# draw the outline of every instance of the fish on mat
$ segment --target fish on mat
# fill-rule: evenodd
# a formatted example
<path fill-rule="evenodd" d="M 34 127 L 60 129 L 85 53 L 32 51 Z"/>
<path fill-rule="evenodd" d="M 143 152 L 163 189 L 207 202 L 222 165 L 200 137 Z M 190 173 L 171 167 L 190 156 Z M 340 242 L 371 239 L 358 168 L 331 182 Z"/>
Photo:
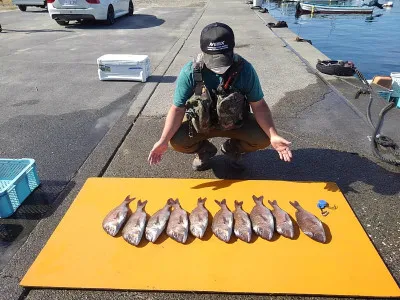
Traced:
<path fill-rule="evenodd" d="M 189 226 L 188 215 L 186 211 L 181 207 L 178 199 L 176 199 L 172 205 L 173 209 L 169 219 L 166 231 L 167 235 L 176 241 L 184 244 L 186 241 L 188 236 Z"/>
<path fill-rule="evenodd" d="M 112 236 L 116 236 L 121 228 L 125 222 L 126 221 L 129 210 L 129 203 L 136 199 L 137 198 L 130 198 L 129 194 L 121 204 L 110 211 L 104 219 L 102 224 L 103 228 L 106 232 L 107 233 Z"/>
<path fill-rule="evenodd" d="M 147 224 L 145 231 L 145 235 L 147 240 L 154 243 L 158 238 L 164 230 L 167 224 L 167 222 L 170 216 L 170 209 L 173 204 L 174 204 L 174 200 L 170 197 L 164 207 L 156 212 L 153 216 L 151 216 Z"/>
<path fill-rule="evenodd" d="M 199 198 L 198 201 L 196 208 L 194 208 L 189 217 L 190 225 L 190 231 L 192 235 L 200 239 L 203 238 L 203 237 L 208 226 L 208 216 L 209 212 L 208 211 L 205 207 L 205 202 L 207 198 Z"/>
<path fill-rule="evenodd" d="M 273 207 L 272 213 L 275 219 L 275 223 L 276 231 L 281 235 L 288 238 L 292 239 L 294 236 L 294 229 L 292 221 L 290 217 L 287 212 L 286 212 L 279 207 L 276 200 L 272 201 L 268 200 L 269 204 Z"/>
<path fill-rule="evenodd" d="M 122 230 L 122 236 L 124 240 L 133 245 L 137 246 L 140 242 L 142 238 L 144 232 L 146 220 L 146 214 L 144 210 L 148 200 L 143 201 L 139 200 L 137 204 L 137 209 L 130 217 Z"/>
<path fill-rule="evenodd" d="M 245 242 L 249 243 L 251 239 L 252 233 L 251 221 L 248 215 L 242 208 L 243 201 L 239 202 L 235 199 L 235 209 L 233 213 L 234 217 L 234 232 L 236 236 L 236 237 Z"/>
<path fill-rule="evenodd" d="M 229 209 L 226 204 L 226 199 L 224 199 L 220 202 L 216 200 L 214 201 L 220 206 L 220 210 L 218 211 L 213 219 L 212 226 L 212 230 L 215 235 L 221 240 L 228 243 L 231 237 L 233 225 L 233 215 L 231 211 Z"/>
<path fill-rule="evenodd" d="M 263 202 L 264 196 L 256 197 L 254 194 L 252 197 L 255 203 L 254 207 L 250 213 L 250 217 L 253 229 L 256 234 L 262 238 L 267 240 L 271 240 L 273 236 L 274 232 L 274 219 L 272 214 L 270 210 L 265 206 L 264 206 Z"/>
<path fill-rule="evenodd" d="M 324 243 L 326 242 L 326 234 L 323 227 L 322 222 L 314 215 L 302 208 L 298 202 L 294 201 L 289 203 L 297 210 L 295 214 L 297 222 L 301 230 L 308 236 L 312 239 L 319 242 Z"/>

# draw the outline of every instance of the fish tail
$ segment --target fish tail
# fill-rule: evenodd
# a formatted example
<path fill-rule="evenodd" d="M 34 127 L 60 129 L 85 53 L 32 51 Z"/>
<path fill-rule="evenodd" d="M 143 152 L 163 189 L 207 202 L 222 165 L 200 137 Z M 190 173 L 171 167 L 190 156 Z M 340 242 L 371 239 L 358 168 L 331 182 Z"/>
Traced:
<path fill-rule="evenodd" d="M 148 201 L 146 200 L 144 201 L 138 200 L 137 207 L 140 208 L 144 208 L 146 205 Z"/>
<path fill-rule="evenodd" d="M 238 208 L 242 208 L 243 201 L 240 201 L 240 202 L 236 200 L 235 200 L 234 204 L 235 202 L 235 207 Z"/>
<path fill-rule="evenodd" d="M 181 207 L 180 203 L 178 198 L 176 198 L 174 202 L 174 206 L 177 207 Z"/>
<path fill-rule="evenodd" d="M 257 203 L 261 203 L 262 205 L 264 197 L 265 196 L 256 197 L 254 194 L 252 197 L 255 202 Z"/>
<path fill-rule="evenodd" d="M 170 197 L 167 201 L 167 205 L 171 206 L 175 204 L 175 201 L 171 198 Z"/>
<path fill-rule="evenodd" d="M 205 204 L 205 203 L 207 199 L 208 198 L 200 198 L 202 197 L 198 198 L 198 204 Z"/>
<path fill-rule="evenodd" d="M 125 198 L 124 202 L 127 204 L 128 204 L 134 200 L 136 199 L 136 197 L 130 198 L 130 195 L 129 195 Z"/>
<path fill-rule="evenodd" d="M 299 210 L 300 208 L 301 210 L 301 208 L 298 202 L 296 201 L 293 202 L 289 201 L 290 204 L 295 208 Z"/>
<path fill-rule="evenodd" d="M 277 206 L 277 201 L 275 200 L 272 201 L 268 200 L 269 204 L 272 206 Z"/>

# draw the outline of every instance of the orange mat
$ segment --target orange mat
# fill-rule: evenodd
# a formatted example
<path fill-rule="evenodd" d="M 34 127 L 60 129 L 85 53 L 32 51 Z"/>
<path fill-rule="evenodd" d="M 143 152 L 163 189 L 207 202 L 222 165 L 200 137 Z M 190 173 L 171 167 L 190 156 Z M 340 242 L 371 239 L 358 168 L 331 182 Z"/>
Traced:
<path fill-rule="evenodd" d="M 38 257 L 22 280 L 21 285 L 28 287 L 84 288 L 99 289 L 193 291 L 256 293 L 305 294 L 363 296 L 400 296 L 400 290 L 358 221 L 341 192 L 334 183 L 313 183 L 255 180 L 241 181 L 217 180 L 164 179 L 89 178 Z M 198 197 L 207 197 L 206 206 L 213 216 L 219 208 L 213 200 L 226 198 L 231 211 L 235 199 L 244 201 L 244 209 L 249 213 L 254 204 L 251 198 L 252 194 L 265 196 L 265 203 L 269 208 L 268 199 L 273 199 L 294 218 L 295 209 L 288 202 L 296 199 L 306 209 L 320 217 L 329 229 L 328 244 L 316 243 L 298 230 L 294 240 L 276 236 L 272 242 L 257 238 L 248 244 L 236 239 L 227 244 L 219 240 L 208 231 L 203 241 L 189 237 L 187 244 L 181 245 L 163 234 L 154 245 L 143 239 L 138 248 L 126 243 L 121 236 L 113 238 L 103 231 L 102 222 L 107 213 L 122 201 L 128 194 L 149 201 L 145 211 L 150 215 L 162 207 L 169 197 L 179 198 L 183 208 L 189 212 L 195 207 Z M 338 207 L 323 218 L 315 203 L 323 198 L 331 205 Z M 132 210 L 136 210 L 136 200 L 130 206 Z"/>

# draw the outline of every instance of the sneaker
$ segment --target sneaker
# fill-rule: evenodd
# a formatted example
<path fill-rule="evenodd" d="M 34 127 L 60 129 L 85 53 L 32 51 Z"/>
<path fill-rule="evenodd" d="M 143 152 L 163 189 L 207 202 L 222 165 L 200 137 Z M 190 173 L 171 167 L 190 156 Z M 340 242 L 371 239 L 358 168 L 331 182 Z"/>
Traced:
<path fill-rule="evenodd" d="M 221 146 L 221 152 L 225 155 L 230 158 L 232 167 L 239 169 L 244 169 L 244 165 L 240 162 L 243 156 L 243 152 L 240 151 L 238 146 L 237 144 L 237 140 L 231 139 L 227 139 Z"/>
<path fill-rule="evenodd" d="M 193 170 L 197 171 L 201 171 L 205 170 L 209 168 L 209 163 L 211 158 L 215 156 L 218 150 L 217 149 L 213 144 L 206 140 L 203 145 L 195 155 L 192 165 Z"/>

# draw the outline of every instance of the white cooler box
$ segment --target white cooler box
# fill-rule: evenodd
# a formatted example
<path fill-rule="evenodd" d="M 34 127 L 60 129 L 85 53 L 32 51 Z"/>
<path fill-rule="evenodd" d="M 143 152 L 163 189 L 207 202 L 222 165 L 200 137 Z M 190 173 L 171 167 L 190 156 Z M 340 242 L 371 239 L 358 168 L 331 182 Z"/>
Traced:
<path fill-rule="evenodd" d="M 102 56 L 97 59 L 99 80 L 128 80 L 145 82 L 150 75 L 150 69 L 151 67 L 149 57 L 146 55 L 113 54 L 112 54 L 108 54 Z"/>

